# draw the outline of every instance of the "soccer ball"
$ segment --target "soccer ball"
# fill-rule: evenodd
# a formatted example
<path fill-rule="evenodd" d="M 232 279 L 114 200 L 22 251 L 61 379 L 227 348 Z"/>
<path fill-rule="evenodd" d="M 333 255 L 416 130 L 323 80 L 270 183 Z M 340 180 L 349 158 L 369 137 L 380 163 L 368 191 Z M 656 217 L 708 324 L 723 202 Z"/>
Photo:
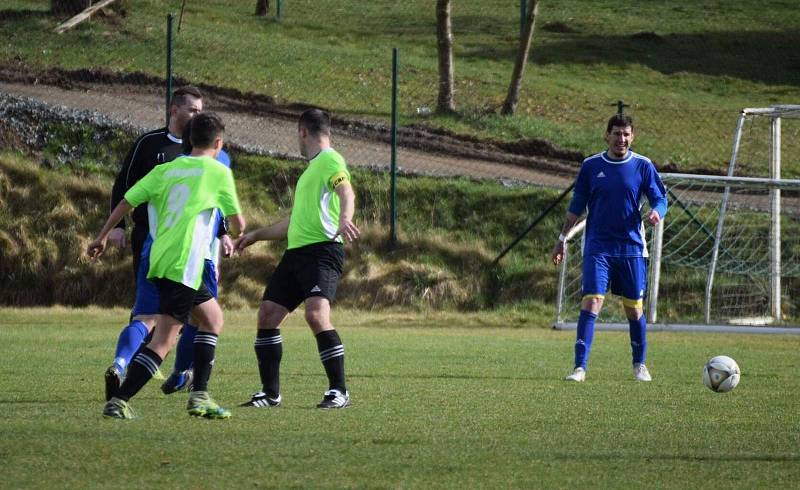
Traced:
<path fill-rule="evenodd" d="M 733 390 L 738 384 L 740 380 L 740 370 L 738 365 L 735 360 L 727 356 L 716 356 L 709 360 L 703 368 L 703 383 L 711 390 L 717 392 L 727 392 Z"/>

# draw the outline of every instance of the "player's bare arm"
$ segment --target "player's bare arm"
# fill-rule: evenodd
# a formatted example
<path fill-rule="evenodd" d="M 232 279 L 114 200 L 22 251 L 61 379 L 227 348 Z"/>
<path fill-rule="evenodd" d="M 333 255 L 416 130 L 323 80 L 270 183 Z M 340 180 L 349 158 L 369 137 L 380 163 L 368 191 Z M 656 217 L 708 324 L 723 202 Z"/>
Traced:
<path fill-rule="evenodd" d="M 244 218 L 241 214 L 237 214 L 226 217 L 228 221 L 231 230 L 235 236 L 241 235 L 244 231 L 246 227 L 246 223 Z"/>
<path fill-rule="evenodd" d="M 245 248 L 259 241 L 268 240 L 277 240 L 286 239 L 288 232 L 290 218 L 286 217 L 280 221 L 271 225 L 257 229 L 242 235 L 234 242 L 234 251 L 241 254 Z"/>
<path fill-rule="evenodd" d="M 108 236 L 111 231 L 127 213 L 128 213 L 134 208 L 123 198 L 114 209 L 95 240 L 88 245 L 87 250 L 87 255 L 93 260 L 98 258 L 104 252 Z"/>
<path fill-rule="evenodd" d="M 557 265 L 563 260 L 564 244 L 569 232 L 578 220 L 580 216 L 568 211 L 566 214 L 565 221 L 558 240 L 553 249 L 551 258 L 554 264 Z"/>
<path fill-rule="evenodd" d="M 340 200 L 340 207 L 339 226 L 336 234 L 334 238 L 341 235 L 348 243 L 352 242 L 360 237 L 360 231 L 352 221 L 355 208 L 355 194 L 350 182 L 342 182 L 334 189 Z"/>

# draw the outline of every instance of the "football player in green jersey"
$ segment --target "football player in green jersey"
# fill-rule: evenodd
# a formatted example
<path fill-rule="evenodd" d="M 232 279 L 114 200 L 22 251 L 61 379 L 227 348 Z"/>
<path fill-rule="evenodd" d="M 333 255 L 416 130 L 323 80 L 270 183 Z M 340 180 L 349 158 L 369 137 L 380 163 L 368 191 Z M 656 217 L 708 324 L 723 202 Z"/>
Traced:
<path fill-rule="evenodd" d="M 227 217 L 235 234 L 245 228 L 231 170 L 214 161 L 223 145 L 224 124 L 214 113 L 203 113 L 194 117 L 191 123 L 192 154 L 178 158 L 169 164 L 157 166 L 125 193 L 124 198 L 113 211 L 96 239 L 88 246 L 87 253 L 94 260 L 103 253 L 110 231 L 123 216 L 139 205 L 147 202 L 150 218 L 150 233 L 154 238 L 150 254 L 148 279 L 155 283 L 161 299 L 154 337 L 132 361 L 125 380 L 115 396 L 106 405 L 102 414 L 114 418 L 131 418 L 132 414 L 128 402 L 153 376 L 175 343 L 176 335 L 191 313 L 199 322 L 199 329 L 194 342 L 194 381 L 187 408 L 191 415 L 209 418 L 229 418 L 231 413 L 215 403 L 208 393 L 207 387 L 213 363 L 217 339 L 223 327 L 223 314 L 217 302 L 202 282 L 204 260 L 212 240 L 218 211 Z"/>
<path fill-rule="evenodd" d="M 345 160 L 330 144 L 330 119 L 327 113 L 318 109 L 309 109 L 300 116 L 298 127 L 300 152 L 310 162 L 298 181 L 290 216 L 274 224 L 243 235 L 234 244 L 239 253 L 257 241 L 288 239 L 287 249 L 267 285 L 258 314 L 255 348 L 263 390 L 254 394 L 243 406 L 263 408 L 280 405 L 282 399 L 279 387 L 279 370 L 282 354 L 282 338 L 280 334 L 280 325 L 285 317 L 302 303 L 305 303 L 305 318 L 316 339 L 320 357 L 328 378 L 329 386 L 317 408 L 330 409 L 347 407 L 351 401 L 345 382 L 344 367 L 344 346 L 330 319 L 330 310 L 342 272 L 344 259 L 344 242 L 351 242 L 359 237 L 360 231 L 352 221 L 355 208 L 355 197 Z"/>

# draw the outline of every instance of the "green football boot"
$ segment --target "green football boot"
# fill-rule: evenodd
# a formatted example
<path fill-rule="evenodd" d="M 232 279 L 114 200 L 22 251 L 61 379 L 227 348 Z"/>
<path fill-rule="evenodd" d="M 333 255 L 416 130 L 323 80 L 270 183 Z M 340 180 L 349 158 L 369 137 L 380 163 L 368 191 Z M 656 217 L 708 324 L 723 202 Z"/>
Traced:
<path fill-rule="evenodd" d="M 119 419 L 131 419 L 135 418 L 135 414 L 127 402 L 113 396 L 105 405 L 102 413 L 104 417 Z"/>
<path fill-rule="evenodd" d="M 187 410 L 190 416 L 202 417 L 210 419 L 226 419 L 231 417 L 231 412 L 219 406 L 210 396 L 207 391 L 191 391 L 187 406 Z"/>

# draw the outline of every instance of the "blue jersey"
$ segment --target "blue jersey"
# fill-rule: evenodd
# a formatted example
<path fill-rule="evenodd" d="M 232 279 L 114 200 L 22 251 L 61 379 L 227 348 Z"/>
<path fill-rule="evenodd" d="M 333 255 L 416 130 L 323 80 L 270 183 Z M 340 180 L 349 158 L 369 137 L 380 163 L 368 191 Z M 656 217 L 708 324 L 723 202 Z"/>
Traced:
<path fill-rule="evenodd" d="M 603 255 L 617 257 L 642 257 L 645 243 L 644 230 L 640 213 L 640 203 L 645 196 L 648 200 L 650 205 L 663 218 L 667 209 L 666 190 L 652 162 L 647 158 L 630 150 L 622 160 L 613 160 L 605 153 L 598 154 L 584 160 L 576 181 L 572 200 L 569 207 L 569 212 L 580 216 L 588 207 L 588 212 L 585 235 L 584 255 Z"/>

